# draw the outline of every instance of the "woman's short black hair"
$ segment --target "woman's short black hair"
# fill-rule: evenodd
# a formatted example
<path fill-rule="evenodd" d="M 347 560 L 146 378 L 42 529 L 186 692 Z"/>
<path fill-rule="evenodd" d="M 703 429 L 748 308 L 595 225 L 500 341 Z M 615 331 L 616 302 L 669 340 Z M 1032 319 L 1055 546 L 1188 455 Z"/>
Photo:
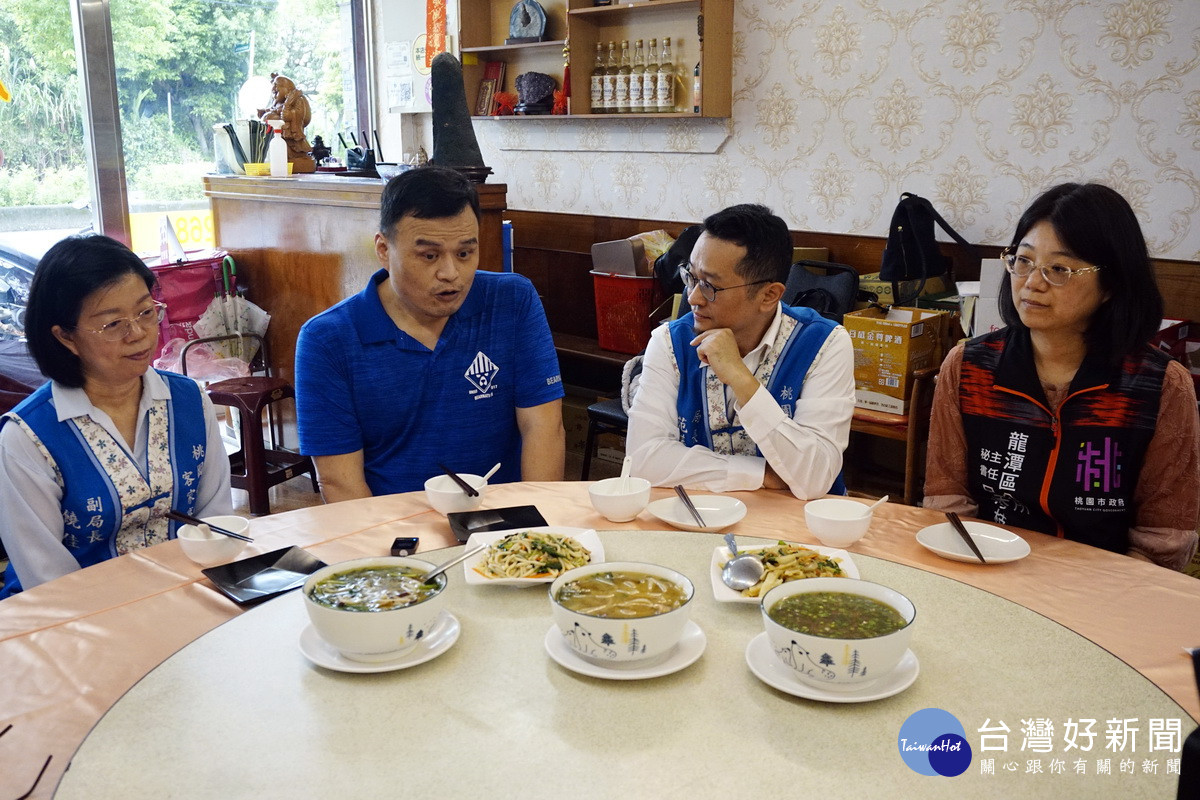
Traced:
<path fill-rule="evenodd" d="M 790 234 L 784 221 L 772 213 L 770 209 L 760 204 L 739 204 L 724 209 L 706 218 L 703 224 L 705 233 L 745 248 L 747 252 L 735 271 L 745 282 L 767 281 L 786 283 L 792 261 L 793 247 Z"/>
<path fill-rule="evenodd" d="M 409 215 L 423 219 L 437 219 L 456 216 L 466 207 L 470 207 L 478 220 L 480 213 L 478 194 L 474 186 L 461 172 L 444 167 L 424 166 L 400 173 L 388 181 L 382 193 L 380 212 L 380 233 L 390 238 L 393 228 L 404 216 Z"/>
<path fill-rule="evenodd" d="M 1028 207 L 1018 222 L 1010 245 L 1014 250 L 1033 226 L 1045 220 L 1052 225 L 1058 238 L 1076 258 L 1101 268 L 1096 274 L 1109 298 L 1093 314 L 1086 334 L 1089 350 L 1106 355 L 1115 363 L 1142 348 L 1159 328 L 1163 313 L 1163 301 L 1155 280 L 1143 234 L 1134 211 L 1124 197 L 1110 187 L 1096 183 L 1081 184 L 1065 183 L 1047 190 Z M 1002 277 L 999 300 L 1001 318 L 1011 327 L 1023 327 L 1012 299 L 1010 274 L 1005 272 Z"/>
<path fill-rule="evenodd" d="M 139 257 L 119 241 L 102 235 L 70 236 L 53 245 L 40 260 L 31 283 L 25 317 L 25 329 L 29 350 L 43 374 L 68 387 L 78 388 L 84 385 L 81 361 L 54 336 L 52 329 L 56 326 L 72 331 L 77 325 L 83 301 L 91 294 L 118 281 L 127 275 L 134 274 L 144 281 L 148 289 L 154 286 L 155 276 Z"/>

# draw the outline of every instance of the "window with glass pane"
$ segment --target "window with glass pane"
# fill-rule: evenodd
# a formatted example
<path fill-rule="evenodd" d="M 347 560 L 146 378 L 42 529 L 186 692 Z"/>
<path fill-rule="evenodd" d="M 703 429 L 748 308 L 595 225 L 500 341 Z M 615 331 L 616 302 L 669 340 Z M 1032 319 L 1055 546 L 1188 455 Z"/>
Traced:
<path fill-rule="evenodd" d="M 34 264 L 46 249 L 63 236 L 90 227 L 89 194 L 80 115 L 80 95 L 70 13 L 67 3 L 48 0 L 0 0 L 0 82 L 5 87 L 0 100 L 0 340 L 19 338 L 24 330 L 20 321 Z"/>
<path fill-rule="evenodd" d="M 354 76 L 348 4 L 330 0 L 136 0 L 112 0 L 111 13 L 133 249 L 157 251 L 161 216 L 167 212 L 185 249 L 212 246 L 212 224 L 200 177 L 214 168 L 214 125 L 255 117 L 271 102 L 271 72 L 289 76 L 304 93 L 312 108 L 312 120 L 306 131 L 310 143 L 317 134 L 327 142 L 340 130 L 355 127 L 353 81 L 348 92 L 346 78 Z"/>

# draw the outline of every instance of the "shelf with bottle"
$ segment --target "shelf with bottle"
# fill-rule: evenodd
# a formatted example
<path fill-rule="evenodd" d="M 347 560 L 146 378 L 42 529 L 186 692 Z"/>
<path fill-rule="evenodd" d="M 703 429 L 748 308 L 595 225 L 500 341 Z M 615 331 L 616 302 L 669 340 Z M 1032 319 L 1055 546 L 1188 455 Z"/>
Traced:
<path fill-rule="evenodd" d="M 662 39 L 670 37 L 674 70 L 671 110 L 635 111 L 615 113 L 613 117 L 729 117 L 732 109 L 732 0 L 652 0 L 595 7 L 590 0 L 568 0 L 543 2 L 547 16 L 547 34 L 562 37 L 547 42 L 505 45 L 512 0 L 460 0 L 460 39 L 466 94 L 471 103 L 478 96 L 485 61 L 506 61 L 502 90 L 514 93 L 516 76 L 531 71 L 546 73 L 561 82 L 564 72 L 564 50 L 569 46 L 571 113 L 558 118 L 594 118 L 602 115 L 591 107 L 591 76 L 597 42 L 607 58 L 607 43 L 612 40 L 620 70 L 620 42 L 629 41 L 629 70 L 633 73 L 637 40 L 642 38 L 650 63 L 649 39 L 656 39 L 655 57 L 661 58 Z M 694 98 L 698 86 L 700 99 L 698 110 Z"/>
<path fill-rule="evenodd" d="M 732 105 L 732 0 L 653 0 L 643 3 L 579 7 L 571 0 L 573 6 L 567 11 L 570 28 L 572 114 L 581 116 L 614 115 L 625 117 L 679 115 L 684 116 L 729 117 Z M 646 64 L 661 62 L 662 44 L 668 37 L 671 43 L 672 87 L 668 105 L 671 110 L 664 113 L 656 100 L 655 111 L 624 111 L 624 105 L 604 103 L 593 111 L 591 100 L 592 74 L 595 68 L 595 47 L 599 44 L 607 66 L 608 43 L 613 42 L 619 71 L 622 40 L 629 43 L 631 73 L 635 68 L 637 39 L 644 41 Z M 700 107 L 694 101 L 698 83 Z M 657 40 L 652 52 L 650 39 Z"/>

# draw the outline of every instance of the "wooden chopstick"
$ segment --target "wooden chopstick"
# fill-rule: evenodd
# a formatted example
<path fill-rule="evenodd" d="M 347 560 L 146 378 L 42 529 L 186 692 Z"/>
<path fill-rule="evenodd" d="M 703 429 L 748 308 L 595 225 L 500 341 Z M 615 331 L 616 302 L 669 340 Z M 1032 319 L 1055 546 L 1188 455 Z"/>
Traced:
<path fill-rule="evenodd" d="M 456 473 L 444 465 L 438 464 L 444 473 L 454 480 L 468 496 L 475 497 L 479 495 L 479 492 Z"/>
<path fill-rule="evenodd" d="M 708 527 L 696 508 L 682 485 L 677 485 L 673 488 L 677 494 L 690 512 L 700 527 Z"/>
<path fill-rule="evenodd" d="M 206 525 L 211 530 L 220 534 L 247 542 L 255 541 L 249 537 L 212 524 L 173 509 L 166 512 L 168 518 L 176 521 L 197 526 L 202 525 Z"/>
<path fill-rule="evenodd" d="M 981 563 L 988 564 L 969 532 L 958 516 L 956 512 L 946 512 L 946 516 L 954 529 L 958 532 Z"/>

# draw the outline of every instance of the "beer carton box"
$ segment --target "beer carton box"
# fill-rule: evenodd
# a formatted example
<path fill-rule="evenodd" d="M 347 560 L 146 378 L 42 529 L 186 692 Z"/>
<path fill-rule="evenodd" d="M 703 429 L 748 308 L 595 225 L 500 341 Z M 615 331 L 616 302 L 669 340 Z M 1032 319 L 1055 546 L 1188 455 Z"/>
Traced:
<path fill-rule="evenodd" d="M 802 246 L 800 247 L 793 247 L 792 263 L 806 260 L 827 262 L 829 259 L 829 252 L 827 247 L 810 247 Z"/>
<path fill-rule="evenodd" d="M 861 275 L 859 284 L 860 298 L 866 295 L 875 295 L 877 304 L 890 306 L 893 302 L 892 289 L 892 282 L 881 280 L 878 272 Z M 936 276 L 927 279 L 922 290 L 922 297 L 942 294 L 952 289 L 947 284 L 944 276 Z M 920 284 L 919 280 L 901 282 L 901 291 L 906 294 L 911 294 Z M 866 308 L 870 305 L 869 301 L 860 299 L 857 307 L 861 309 Z"/>
<path fill-rule="evenodd" d="M 905 307 L 872 308 L 846 313 L 843 323 L 851 337 L 854 348 L 856 407 L 897 414 L 905 414 L 913 371 L 936 365 L 943 354 L 945 331 L 949 315 L 942 311 Z"/>

